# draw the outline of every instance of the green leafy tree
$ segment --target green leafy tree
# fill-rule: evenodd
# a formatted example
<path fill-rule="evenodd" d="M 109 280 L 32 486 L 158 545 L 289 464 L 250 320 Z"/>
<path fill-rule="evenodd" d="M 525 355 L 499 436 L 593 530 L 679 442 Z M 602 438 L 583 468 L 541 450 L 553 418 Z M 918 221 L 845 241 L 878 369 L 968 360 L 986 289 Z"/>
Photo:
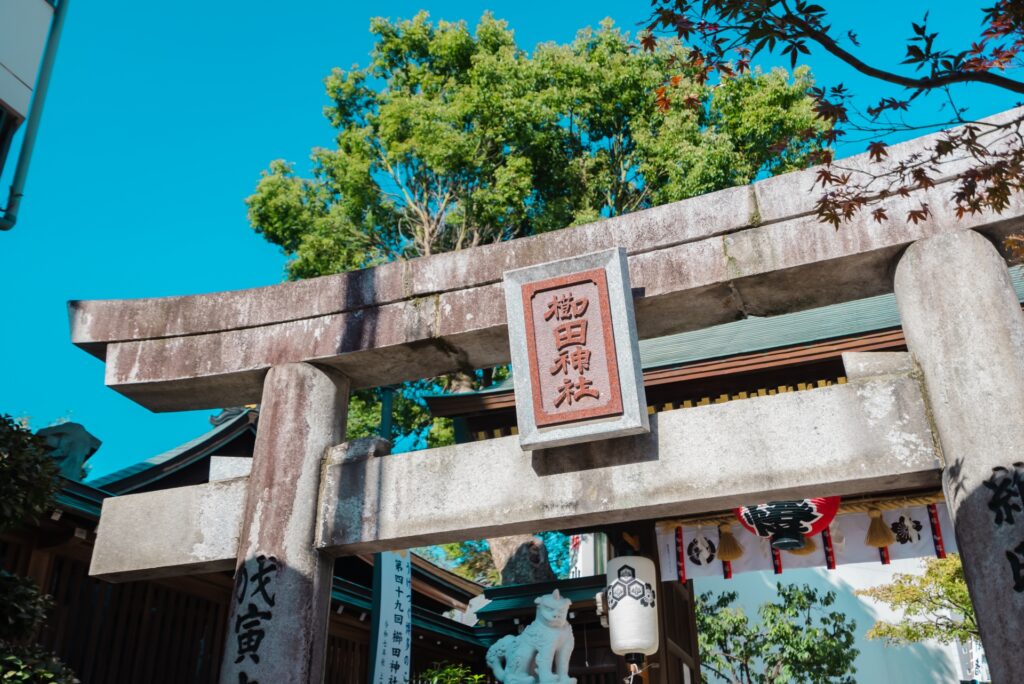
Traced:
<path fill-rule="evenodd" d="M 37 629 L 43 622 L 52 604 L 50 597 L 42 594 L 31 580 L 0 570 L 0 682 L 53 682 L 57 684 L 70 684 L 78 681 L 72 672 L 52 654 L 31 643 Z M 43 439 L 9 416 L 0 414 L 0 532 L 36 518 L 48 509 L 59 486 L 58 470 Z"/>
<path fill-rule="evenodd" d="M 34 644 L 0 648 L 0 680 L 7 684 L 79 684 L 78 680 L 70 669 L 52 653 Z"/>
<path fill-rule="evenodd" d="M 425 549 L 423 556 L 439 560 L 461 576 L 484 585 L 493 586 L 500 584 L 501 580 L 499 572 L 489 551 L 487 540 L 472 540 L 468 541 L 448 543 L 436 547 L 439 554 L 431 554 Z"/>
<path fill-rule="evenodd" d="M 289 255 L 288 278 L 301 279 L 517 237 L 627 212 L 746 182 L 756 177 L 806 166 L 821 148 L 827 126 L 815 118 L 807 91 L 813 82 L 807 69 L 798 69 L 791 80 L 784 71 L 744 74 L 712 88 L 681 72 L 683 48 L 668 40 L 650 53 L 637 49 L 631 37 L 606 21 L 598 30 L 584 29 L 570 45 L 542 44 L 530 55 L 519 48 L 506 24 L 485 13 L 472 33 L 466 23 L 433 22 L 425 12 L 408 21 L 372 20 L 371 31 L 377 39 L 367 66 L 333 70 L 325 82 L 331 103 L 324 112 L 337 132 L 334 147 L 313 149 L 310 177 L 302 177 L 284 160 L 273 161 L 246 202 L 252 228 Z M 454 436 L 449 422 L 431 420 L 420 397 L 424 391 L 472 386 L 472 379 L 444 379 L 395 393 L 396 434 L 419 433 L 423 445 L 438 446 Z M 380 391 L 361 391 L 352 398 L 349 420 L 349 438 L 370 435 L 380 422 Z M 668 78 L 685 98 L 675 103 L 656 96 L 656 89 Z"/>
<path fill-rule="evenodd" d="M 681 67 L 686 53 L 677 42 L 663 41 L 651 52 L 638 51 L 631 37 L 605 21 L 598 30 L 584 29 L 570 45 L 542 44 L 531 55 L 519 48 L 506 24 L 485 13 L 472 33 L 466 23 L 432 22 L 425 12 L 408 21 L 373 20 L 370 27 L 376 41 L 368 66 L 334 70 L 325 81 L 331 104 L 324 112 L 337 132 L 334 147 L 313 149 L 311 176 L 302 178 L 285 160 L 272 163 L 247 201 L 252 228 L 289 254 L 288 277 L 303 278 L 499 241 L 623 213 L 747 182 L 756 176 L 805 167 L 822 145 L 827 126 L 816 118 L 807 92 L 813 81 L 805 68 L 798 69 L 792 79 L 782 70 L 736 76 L 710 88 Z M 656 97 L 658 87 L 670 79 L 677 100 Z"/>
<path fill-rule="evenodd" d="M 393 431 L 406 440 L 402 445 L 408 450 L 434 447 L 454 443 L 454 432 L 452 421 L 446 418 L 432 418 L 423 399 L 424 393 L 439 392 L 443 390 L 443 384 L 427 381 L 405 384 L 395 388 L 363 390 L 353 392 L 350 398 L 347 427 L 347 439 L 353 439 L 380 434 L 382 418 L 382 393 L 389 390 L 392 394 L 392 411 Z"/>
<path fill-rule="evenodd" d="M 738 596 L 734 591 L 715 595 L 710 592 L 702 594 L 697 601 L 697 622 L 702 669 L 710 677 L 736 684 L 782 684 L 794 681 L 816 684 L 853 684 L 854 662 L 859 652 L 853 645 L 856 623 L 838 611 L 829 610 L 837 598 L 834 592 L 820 593 L 809 586 L 785 585 L 778 583 L 777 600 L 763 604 L 758 608 L 759 622 L 753 624 L 741 609 L 732 606 Z"/>
<path fill-rule="evenodd" d="M 910 644 L 930 639 L 945 643 L 957 641 L 965 642 L 981 638 L 968 592 L 959 554 L 950 554 L 944 559 L 932 558 L 925 560 L 925 572 L 920 575 L 896 573 L 889 584 L 857 591 L 858 595 L 867 596 L 883 603 L 904 616 L 896 623 L 878 621 L 867 633 L 868 639 L 881 639 L 892 644 Z"/>
<path fill-rule="evenodd" d="M 36 518 L 47 510 L 59 485 L 57 466 L 50 456 L 45 441 L 10 416 L 0 414 L 0 530 L 5 530 Z M 31 635 L 43 620 L 50 605 L 48 597 L 42 596 L 32 581 L 0 570 L 0 644 L 23 639 Z"/>
<path fill-rule="evenodd" d="M 372 19 L 375 42 L 368 65 L 334 70 L 325 81 L 330 104 L 324 112 L 336 131 L 333 147 L 313 149 L 308 176 L 283 159 L 272 162 L 247 202 L 251 227 L 289 255 L 288 278 L 299 279 L 496 242 L 620 214 L 751 181 L 757 176 L 806 167 L 822 148 L 827 125 L 815 117 L 807 92 L 813 82 L 807 70 L 746 73 L 711 87 L 693 77 L 697 70 L 682 68 L 686 52 L 677 42 L 665 41 L 652 51 L 638 50 L 631 37 L 606 20 L 597 30 L 583 29 L 570 45 L 542 44 L 530 54 L 518 47 L 507 24 L 485 13 L 472 32 L 465 22 L 432 22 L 425 12 L 409 20 Z M 431 420 L 422 401 L 423 392 L 471 388 L 485 377 L 460 375 L 406 386 L 395 394 L 394 431 L 419 447 L 446 444 L 454 438 L 451 422 Z M 349 415 L 349 438 L 375 433 L 380 421 L 380 391 L 366 390 L 353 394 Z M 525 535 L 515 544 L 502 539 L 500 559 L 539 558 L 533 536 Z M 465 545 L 465 571 L 474 577 L 492 577 L 492 570 L 473 556 L 482 549 Z M 667 79 L 682 97 L 677 102 L 657 93 Z M 552 576 L 546 557 L 535 564 L 538 580 Z"/>
<path fill-rule="evenodd" d="M 988 6 L 960 9 L 964 21 L 978 21 L 979 35 L 958 45 L 931 27 L 926 5 L 921 20 L 906 27 L 905 58 L 897 64 L 863 46 L 858 36 L 886 27 L 889 17 L 860 14 L 860 25 L 842 25 L 846 21 L 812 0 L 652 0 L 648 29 L 684 40 L 688 48 L 687 61 L 703 81 L 747 71 L 755 58 L 781 57 L 794 66 L 805 55 L 826 53 L 885 90 L 878 98 L 861 102 L 841 83 L 811 91 L 819 118 L 829 122 L 831 139 L 850 133 L 866 142 L 867 151 L 876 164 L 868 171 L 832 164 L 828 154 L 817 177 L 822 189 L 817 205 L 817 217 L 837 228 L 867 209 L 878 224 L 898 220 L 919 223 L 932 213 L 925 201 L 907 210 L 905 216 L 889 216 L 885 199 L 932 187 L 944 179 L 953 181 L 954 187 L 947 193 L 959 218 L 985 211 L 1001 213 L 1011 206 L 1011 200 L 1024 186 L 1024 114 L 1016 113 L 995 124 L 971 117 L 971 99 L 978 90 L 1007 94 L 1024 94 L 1024 83 L 1019 70 L 1024 61 L 1024 0 L 995 0 Z M 945 129 L 960 126 L 942 134 L 912 154 L 890 158 L 889 146 L 895 135 L 905 135 L 925 129 Z M 938 114 L 917 122 L 912 119 L 914 107 L 938 97 Z M 1006 246 L 1017 259 L 1024 259 L 1024 233 L 1008 237 Z M 652 34 L 645 35 L 645 47 L 655 49 L 657 42 Z M 662 91 L 671 100 L 671 87 Z"/>
<path fill-rule="evenodd" d="M 47 613 L 52 607 L 52 600 L 47 596 L 41 594 L 31 579 L 0 570 L 0 595 L 3 599 L 2 619 L 0 619 L 0 643 L 21 640 L 30 635 L 45 621 Z"/>
<path fill-rule="evenodd" d="M 496 565 L 494 556 L 491 551 L 490 540 L 473 540 L 444 544 L 437 547 L 416 549 L 419 554 L 433 561 L 442 563 L 456 573 L 473 581 L 490 586 L 498 585 L 503 583 L 502 571 Z M 546 562 L 553 574 L 550 578 L 565 578 L 569 576 L 569 555 L 568 540 L 564 534 L 554 531 L 537 534 L 547 552 Z M 523 536 L 533 538 L 532 534 Z M 535 576 L 534 581 L 540 581 Z M 511 581 L 505 583 L 516 583 Z"/>

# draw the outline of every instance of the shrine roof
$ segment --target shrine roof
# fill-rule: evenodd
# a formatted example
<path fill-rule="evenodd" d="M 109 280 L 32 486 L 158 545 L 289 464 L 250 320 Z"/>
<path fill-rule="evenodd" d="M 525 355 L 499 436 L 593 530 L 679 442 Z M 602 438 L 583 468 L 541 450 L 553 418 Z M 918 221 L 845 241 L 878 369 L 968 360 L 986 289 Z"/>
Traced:
<path fill-rule="evenodd" d="M 483 593 L 484 587 L 478 583 L 463 577 L 413 552 L 412 557 L 413 573 L 415 577 L 421 575 L 449 596 L 457 597 L 466 603 L 475 596 Z"/>
<path fill-rule="evenodd" d="M 472 626 L 464 624 L 425 609 L 420 606 L 413 605 L 413 626 L 426 630 L 434 634 L 467 643 L 476 646 L 483 646 L 482 642 L 476 636 Z M 373 608 L 372 588 L 335 576 L 332 585 L 332 599 L 350 607 L 370 613 Z"/>
<path fill-rule="evenodd" d="M 57 507 L 63 510 L 69 510 L 92 519 L 99 519 L 102 501 L 113 494 L 99 487 L 61 477 L 61 487 L 55 495 L 55 500 Z"/>
<path fill-rule="evenodd" d="M 469 579 L 463 577 L 416 553 L 412 553 L 411 557 L 414 589 L 419 592 L 437 601 L 446 608 L 455 608 L 464 609 L 471 599 L 484 592 L 484 586 Z M 355 556 L 369 568 L 373 567 L 375 554 L 360 554 Z"/>
<path fill-rule="evenodd" d="M 752 317 L 703 329 L 638 341 L 642 367 L 646 371 L 787 347 L 902 327 L 894 295 L 890 293 L 868 298 L 770 317 Z M 452 394 L 430 394 L 424 395 L 433 412 L 435 403 L 442 403 L 448 398 L 476 395 L 488 395 L 512 392 L 514 388 L 513 377 L 509 376 L 487 388 Z M 1024 302 L 1024 267 L 1017 266 L 1010 269 L 1011 278 L 1019 299 Z"/>
<path fill-rule="evenodd" d="M 255 423 L 258 411 L 247 408 L 224 413 L 214 419 L 221 418 L 212 429 L 201 435 L 174 448 L 104 476 L 89 480 L 85 484 L 95 488 L 106 489 L 117 495 L 128 493 L 214 454 L 217 450 L 246 431 L 255 430 Z"/>
<path fill-rule="evenodd" d="M 488 621 L 516 616 L 525 612 L 536 611 L 535 598 L 558 589 L 562 597 L 570 599 L 573 605 L 578 608 L 594 602 L 596 594 L 605 587 L 605 575 L 591 576 L 532 584 L 508 585 L 485 588 L 484 596 L 491 602 L 476 611 L 478 619 Z"/>

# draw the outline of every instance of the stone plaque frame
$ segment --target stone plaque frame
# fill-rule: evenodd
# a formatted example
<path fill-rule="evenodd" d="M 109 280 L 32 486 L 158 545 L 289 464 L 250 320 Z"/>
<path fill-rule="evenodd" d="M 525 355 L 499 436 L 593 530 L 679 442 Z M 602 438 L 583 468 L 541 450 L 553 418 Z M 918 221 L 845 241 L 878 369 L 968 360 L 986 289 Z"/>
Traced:
<path fill-rule="evenodd" d="M 525 451 L 648 432 L 649 425 L 625 249 L 619 248 L 506 272 L 504 283 L 520 444 Z M 578 283 L 595 285 L 600 295 L 590 305 L 601 332 L 601 363 L 606 365 L 611 400 L 599 406 L 585 407 L 553 414 L 543 408 L 541 373 L 532 301 L 537 293 L 569 287 Z"/>

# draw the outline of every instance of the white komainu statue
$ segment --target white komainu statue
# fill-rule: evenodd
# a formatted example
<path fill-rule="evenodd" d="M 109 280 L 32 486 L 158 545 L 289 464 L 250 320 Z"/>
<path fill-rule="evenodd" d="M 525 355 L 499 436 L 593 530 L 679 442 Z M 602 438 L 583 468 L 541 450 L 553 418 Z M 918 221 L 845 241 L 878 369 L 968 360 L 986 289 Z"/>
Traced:
<path fill-rule="evenodd" d="M 576 679 L 568 676 L 569 661 L 574 645 L 574 638 L 567 620 L 570 600 L 561 597 L 557 588 L 553 593 L 535 599 L 537 610 L 535 620 L 518 635 L 507 635 L 491 646 L 486 654 L 486 661 L 498 680 L 504 684 L 575 684 Z"/>

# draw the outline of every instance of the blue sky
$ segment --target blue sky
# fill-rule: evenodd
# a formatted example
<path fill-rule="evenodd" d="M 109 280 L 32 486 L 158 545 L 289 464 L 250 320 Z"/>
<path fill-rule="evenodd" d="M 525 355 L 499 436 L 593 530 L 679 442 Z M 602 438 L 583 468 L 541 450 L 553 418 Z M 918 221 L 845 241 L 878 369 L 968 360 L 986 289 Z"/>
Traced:
<path fill-rule="evenodd" d="M 29 418 L 34 429 L 64 418 L 82 423 L 105 443 L 92 461 L 94 477 L 168 449 L 208 429 L 208 412 L 153 414 L 103 386 L 103 364 L 70 344 L 66 313 L 68 299 L 144 297 L 205 292 L 273 284 L 282 280 L 284 257 L 248 228 L 243 201 L 270 160 L 283 158 L 303 164 L 314 145 L 330 145 L 333 133 L 321 113 L 326 101 L 321 82 L 332 67 L 364 63 L 371 46 L 368 28 L 370 16 L 409 17 L 424 8 L 435 18 L 476 20 L 486 9 L 509 21 L 522 47 L 529 49 L 543 41 L 568 42 L 578 29 L 609 16 L 631 30 L 644 19 L 649 6 L 646 0 L 569 2 L 389 2 L 215 3 L 186 0 L 156 2 L 75 0 L 71 4 L 18 226 L 11 233 L 0 233 L 0 285 L 9 302 L 0 325 L 0 411 Z M 930 3 L 826 2 L 838 28 L 856 30 L 866 55 L 889 66 L 901 60 L 910 20 L 919 20 Z M 948 1 L 931 7 L 933 26 L 953 45 L 966 45 L 978 35 L 981 3 Z M 854 74 L 831 58 L 816 56 L 808 60 L 821 84 L 844 83 L 871 105 L 881 95 L 900 94 Z M 963 90 L 973 116 L 984 116 L 1013 105 L 1014 97 L 977 85 Z M 861 145 L 839 149 L 842 155 L 863 151 Z M 5 199 L 13 158 L 1 185 Z M 917 109 L 923 121 L 937 105 Z"/>

